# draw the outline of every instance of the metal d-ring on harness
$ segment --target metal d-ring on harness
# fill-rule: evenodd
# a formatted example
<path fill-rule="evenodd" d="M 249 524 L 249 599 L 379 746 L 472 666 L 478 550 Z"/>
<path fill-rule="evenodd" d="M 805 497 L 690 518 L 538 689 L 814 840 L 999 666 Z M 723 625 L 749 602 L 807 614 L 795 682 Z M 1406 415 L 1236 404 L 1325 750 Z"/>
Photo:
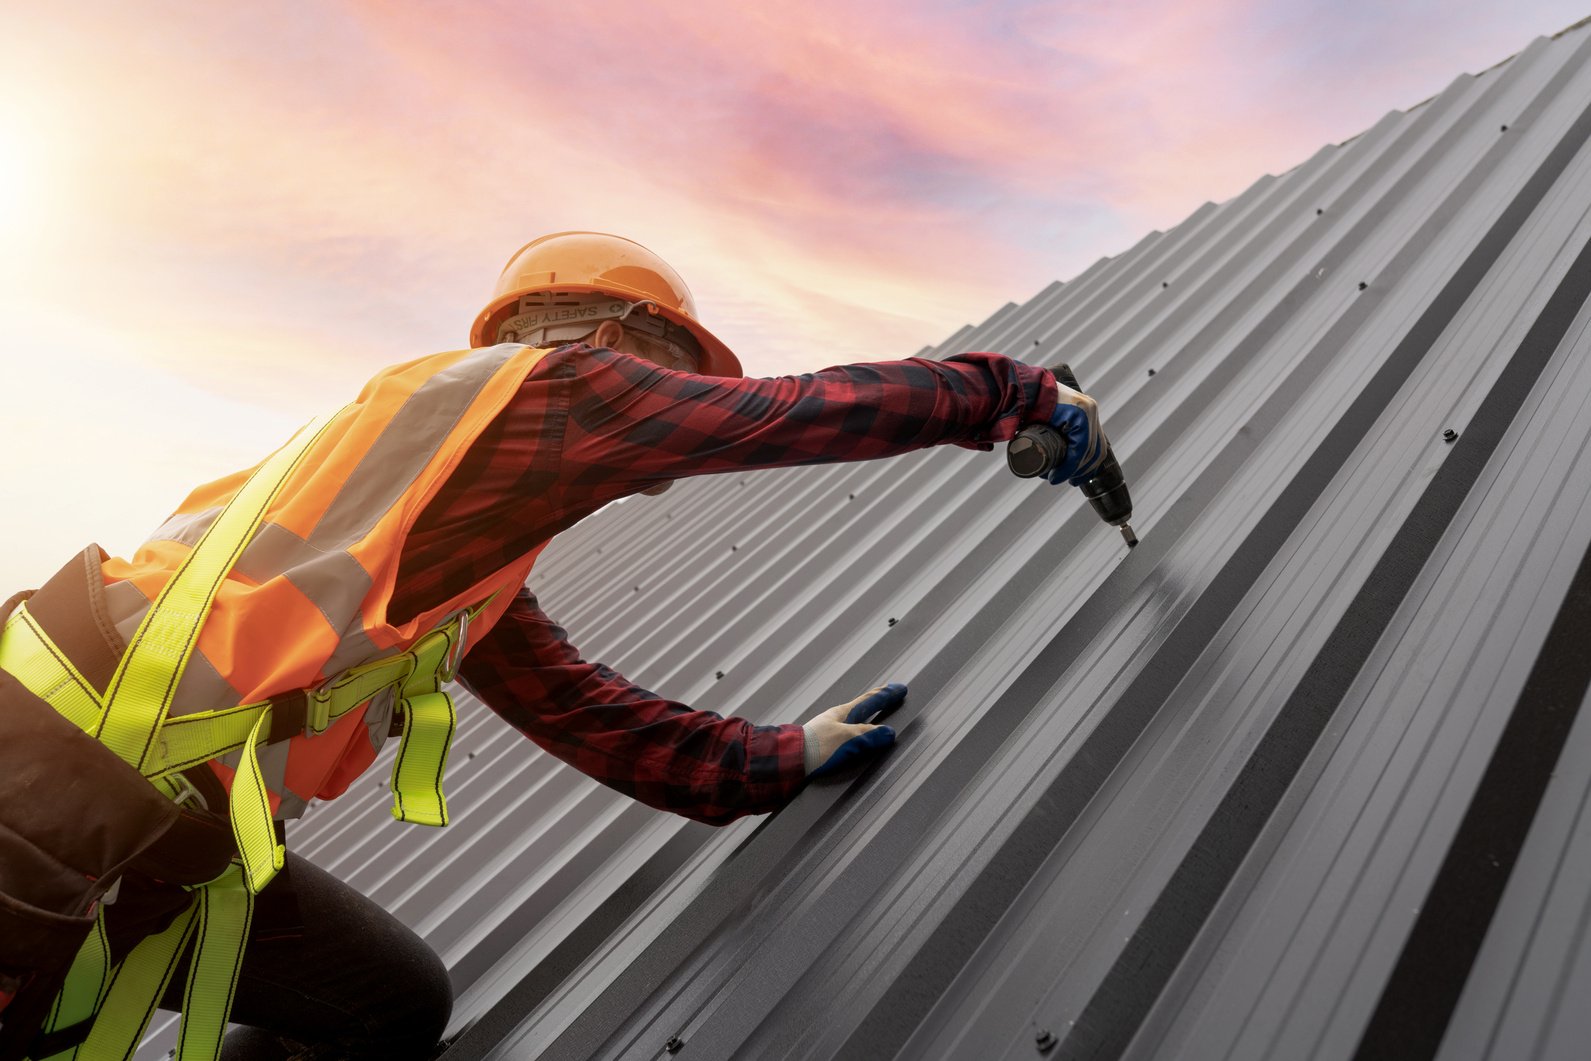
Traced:
<path fill-rule="evenodd" d="M 168 717 L 176 688 L 220 585 L 255 531 L 276 494 L 332 418 L 316 420 L 257 469 L 168 581 L 134 634 L 103 696 L 87 683 L 21 604 L 7 621 L 0 642 L 0 666 L 66 718 L 107 746 L 177 803 L 197 795 L 181 771 L 233 750 L 243 749 L 229 797 L 230 822 L 239 854 L 218 878 L 190 888 L 196 898 L 164 931 L 143 940 L 117 965 L 111 965 L 103 912 L 76 957 L 44 1028 L 47 1034 L 93 1020 L 85 1041 L 48 1057 L 86 1061 L 130 1058 L 190 939 L 197 941 L 186 988 L 177 1057 L 183 1061 L 218 1056 L 252 915 L 253 899 L 283 866 L 285 850 L 279 842 L 258 754 L 260 746 L 323 732 L 342 717 L 390 688 L 403 714 L 402 740 L 393 770 L 394 816 L 405 821 L 444 826 L 448 816 L 441 781 L 457 717 L 450 697 L 440 687 L 455 676 L 471 621 L 492 599 L 454 615 L 404 652 L 350 668 L 313 689 L 226 709 Z"/>

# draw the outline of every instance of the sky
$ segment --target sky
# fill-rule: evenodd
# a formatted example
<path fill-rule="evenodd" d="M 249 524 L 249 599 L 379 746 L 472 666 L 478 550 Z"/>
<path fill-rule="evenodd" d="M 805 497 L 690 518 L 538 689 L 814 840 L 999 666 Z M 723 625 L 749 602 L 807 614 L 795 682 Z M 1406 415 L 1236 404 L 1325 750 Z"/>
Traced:
<path fill-rule="evenodd" d="M 468 329 L 510 254 L 536 235 L 574 228 L 621 233 L 655 250 L 687 279 L 703 320 L 757 377 L 908 356 L 1186 217 L 1434 95 L 1462 73 L 1481 71 L 1587 14 L 1569 1 L 1135 0 L 1048 3 L 887 0 L 777 4 L 587 0 L 583 3 L 211 2 L 75 3 L 8 5 L 0 51 L 0 347 L 8 429 L 0 485 L 0 596 L 38 585 L 90 541 L 124 557 L 198 484 L 253 464 L 314 414 L 337 408 L 383 365 L 468 345 Z"/>

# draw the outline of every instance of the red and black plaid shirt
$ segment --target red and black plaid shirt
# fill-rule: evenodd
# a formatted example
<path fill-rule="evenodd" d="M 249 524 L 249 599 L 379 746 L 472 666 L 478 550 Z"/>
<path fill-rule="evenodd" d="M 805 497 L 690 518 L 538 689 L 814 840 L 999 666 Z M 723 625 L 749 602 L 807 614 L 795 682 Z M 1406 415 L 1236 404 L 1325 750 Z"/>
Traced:
<path fill-rule="evenodd" d="M 922 358 L 838 366 L 796 376 L 733 379 L 674 372 L 621 352 L 574 343 L 551 352 L 528 375 L 515 398 L 474 444 L 415 524 L 407 538 L 389 614 L 397 624 L 474 583 L 610 502 L 668 480 L 695 475 L 889 457 L 941 443 L 989 451 L 1029 421 L 1047 419 L 1057 398 L 1051 372 L 993 353 L 967 353 L 936 362 Z M 524 589 L 498 624 L 467 652 L 459 677 L 486 704 L 546 750 L 597 780 L 651 806 L 714 824 L 778 809 L 804 782 L 804 732 L 799 724 L 765 726 L 688 707 L 631 683 L 603 664 L 587 662 Z"/>

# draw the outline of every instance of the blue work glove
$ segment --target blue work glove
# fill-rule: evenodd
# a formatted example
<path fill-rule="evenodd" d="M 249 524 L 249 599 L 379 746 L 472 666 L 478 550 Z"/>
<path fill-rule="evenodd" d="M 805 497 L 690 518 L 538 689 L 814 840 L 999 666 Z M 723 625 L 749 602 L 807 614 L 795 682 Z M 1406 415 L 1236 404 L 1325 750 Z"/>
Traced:
<path fill-rule="evenodd" d="M 826 710 L 804 724 L 806 735 L 806 763 L 809 779 L 838 771 L 880 752 L 894 744 L 896 735 L 891 726 L 868 724 L 866 720 L 875 716 L 882 717 L 893 711 L 905 698 L 908 688 L 902 683 L 892 683 L 876 688 L 849 702 Z"/>
<path fill-rule="evenodd" d="M 1103 460 L 1107 449 L 1107 442 L 1099 422 L 1097 405 L 1092 398 L 1056 380 L 1057 403 L 1048 423 L 1061 432 L 1066 439 L 1067 447 L 1063 460 L 1045 477 L 1050 484 L 1059 485 L 1064 482 L 1076 486 L 1087 480 Z"/>

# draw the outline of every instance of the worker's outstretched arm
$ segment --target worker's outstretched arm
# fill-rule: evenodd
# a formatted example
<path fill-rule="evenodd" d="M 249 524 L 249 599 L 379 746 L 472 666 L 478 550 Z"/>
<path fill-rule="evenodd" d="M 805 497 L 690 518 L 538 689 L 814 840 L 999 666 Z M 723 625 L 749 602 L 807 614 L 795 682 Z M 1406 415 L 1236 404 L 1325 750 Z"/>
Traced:
<path fill-rule="evenodd" d="M 521 590 L 500 622 L 468 652 L 459 672 L 462 682 L 486 704 L 547 751 L 600 782 L 650 806 L 717 825 L 745 815 L 773 812 L 798 793 L 806 778 L 806 731 L 798 724 L 765 726 L 694 709 L 641 688 L 602 664 L 585 662 L 562 629 L 543 612 L 529 591 Z"/>
<path fill-rule="evenodd" d="M 734 379 L 671 372 L 643 359 L 612 350 L 575 347 L 550 356 L 577 385 L 571 388 L 569 418 L 560 458 L 565 467 L 587 471 L 559 477 L 576 491 L 601 481 L 600 489 L 627 493 L 653 482 L 696 475 L 888 457 L 943 443 L 984 450 L 1013 437 L 1023 424 L 1047 418 L 1055 405 L 1056 385 L 1050 370 L 993 353 L 965 353 L 938 362 L 922 358 L 840 365 L 801 375 Z"/>
<path fill-rule="evenodd" d="M 673 372 L 626 353 L 574 344 L 549 353 L 527 376 L 514 399 L 484 431 L 414 524 L 405 546 L 390 614 L 399 623 L 474 584 L 500 567 L 506 557 L 522 555 L 611 501 L 665 481 L 696 475 L 888 457 L 940 444 L 987 450 L 1013 437 L 1024 424 L 1049 420 L 1059 393 L 1051 370 L 992 353 L 965 353 L 939 362 L 920 358 L 842 365 L 794 376 L 732 379 Z"/>

